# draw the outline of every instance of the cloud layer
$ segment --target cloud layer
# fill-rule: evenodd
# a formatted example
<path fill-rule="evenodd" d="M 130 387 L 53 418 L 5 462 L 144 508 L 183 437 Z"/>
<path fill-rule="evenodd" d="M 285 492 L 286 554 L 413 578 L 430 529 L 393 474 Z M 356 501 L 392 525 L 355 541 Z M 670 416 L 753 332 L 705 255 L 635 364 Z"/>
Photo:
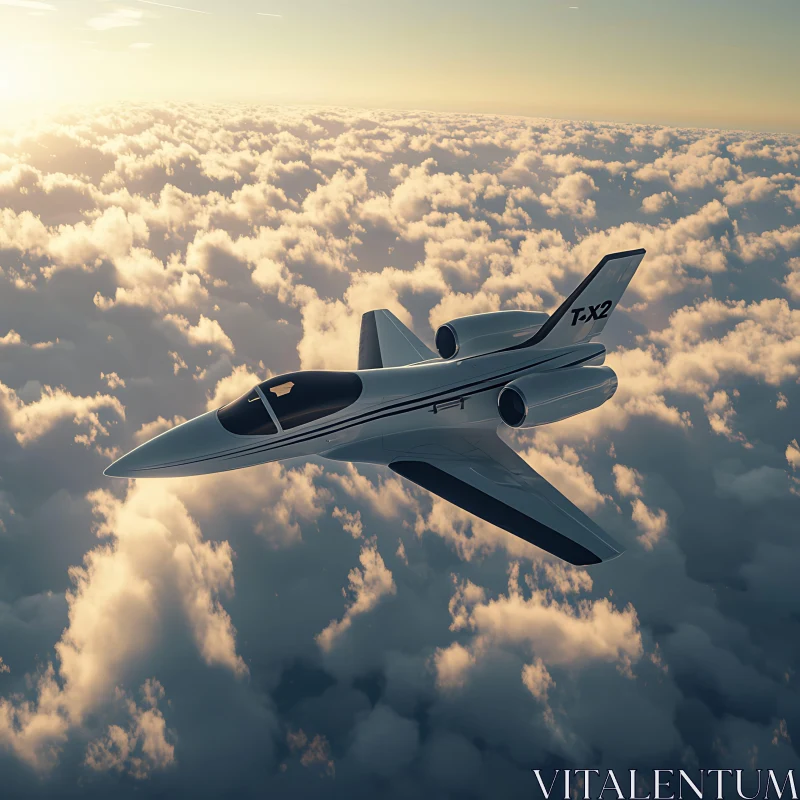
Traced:
<path fill-rule="evenodd" d="M 629 767 L 791 766 L 800 716 L 796 679 L 800 552 L 795 538 L 800 472 L 796 410 L 800 405 L 800 143 L 796 137 L 469 115 L 263 107 L 124 106 L 43 122 L 0 138 L 0 758 L 9 793 L 38 796 L 190 793 L 194 796 L 497 796 L 530 797 L 532 767 Z M 265 377 L 299 368 L 354 368 L 361 313 L 386 306 L 430 343 L 434 325 L 460 315 L 504 308 L 552 309 L 607 252 L 639 247 L 649 252 L 604 337 L 620 388 L 612 401 L 594 412 L 533 432 L 504 435 L 526 460 L 628 547 L 624 557 L 593 571 L 576 570 L 376 468 L 317 461 L 269 465 L 217 476 L 122 485 L 101 477 L 108 460 L 176 424 L 231 400 Z M 109 11 L 96 26 L 136 25 L 136 17 Z"/>

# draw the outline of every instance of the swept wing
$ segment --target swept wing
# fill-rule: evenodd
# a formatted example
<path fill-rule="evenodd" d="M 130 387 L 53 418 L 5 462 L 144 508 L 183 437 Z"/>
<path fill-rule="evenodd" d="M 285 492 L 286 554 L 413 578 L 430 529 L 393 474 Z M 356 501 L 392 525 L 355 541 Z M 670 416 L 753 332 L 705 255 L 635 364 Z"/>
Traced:
<path fill-rule="evenodd" d="M 451 430 L 432 434 L 422 433 L 410 436 L 384 438 L 383 447 L 392 451 L 389 467 L 398 474 L 471 513 L 575 565 L 589 565 L 616 558 L 624 549 L 585 514 L 534 470 L 493 432 Z"/>

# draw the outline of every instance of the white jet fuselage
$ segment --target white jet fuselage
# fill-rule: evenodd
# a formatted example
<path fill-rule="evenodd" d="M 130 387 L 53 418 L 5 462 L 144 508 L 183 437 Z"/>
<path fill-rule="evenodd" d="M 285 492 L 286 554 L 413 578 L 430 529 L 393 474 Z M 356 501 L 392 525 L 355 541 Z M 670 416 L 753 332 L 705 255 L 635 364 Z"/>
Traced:
<path fill-rule="evenodd" d="M 498 396 L 506 385 L 527 375 L 541 375 L 543 381 L 567 371 L 603 364 L 605 349 L 600 343 L 582 343 L 551 350 L 524 348 L 453 360 L 435 359 L 412 365 L 338 373 L 358 377 L 362 387 L 356 400 L 345 407 L 294 427 L 284 428 L 273 412 L 276 432 L 242 435 L 227 430 L 219 420 L 219 410 L 211 411 L 168 431 L 130 452 L 107 469 L 106 474 L 121 477 L 172 477 L 208 474 L 291 458 L 317 455 L 340 460 L 384 463 L 391 454 L 393 441 L 403 444 L 405 435 L 436 429 L 496 429 L 502 423 L 498 410 Z M 275 404 L 278 399 L 267 388 L 251 401 Z M 281 387 L 280 379 L 308 373 L 294 373 L 269 381 Z M 570 416 L 567 396 L 558 406 L 568 411 L 562 416 Z M 609 398 L 613 391 L 598 399 L 597 405 Z M 292 387 L 285 397 L 292 398 Z"/>
<path fill-rule="evenodd" d="M 131 478 L 192 476 L 220 472 L 281 460 L 315 455 L 341 461 L 378 463 L 429 492 L 571 564 L 587 566 L 616 558 L 623 548 L 498 437 L 498 427 L 529 428 L 548 424 L 597 408 L 613 396 L 618 385 L 614 371 L 603 365 L 606 348 L 593 340 L 602 330 L 645 254 L 641 249 L 606 255 L 552 314 L 514 309 L 456 318 L 439 327 L 434 338 L 440 358 L 387 308 L 362 314 L 357 371 L 301 371 L 267 379 L 238 399 L 172 429 L 133 450 L 106 469 L 106 475 Z"/>

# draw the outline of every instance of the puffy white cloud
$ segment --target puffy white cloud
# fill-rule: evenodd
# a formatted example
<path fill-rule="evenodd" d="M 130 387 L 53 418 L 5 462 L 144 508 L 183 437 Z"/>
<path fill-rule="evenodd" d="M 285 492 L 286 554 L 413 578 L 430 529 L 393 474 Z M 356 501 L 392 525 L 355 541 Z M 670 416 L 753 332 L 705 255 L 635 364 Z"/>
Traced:
<path fill-rule="evenodd" d="M 235 630 L 218 597 L 233 592 L 232 551 L 228 542 L 208 543 L 180 500 L 160 481 L 133 485 L 122 501 L 103 489 L 89 495 L 99 521 L 98 534 L 109 541 L 86 553 L 83 566 L 70 569 L 73 587 L 67 594 L 70 620 L 55 648 L 58 670 L 50 663 L 35 680 L 36 701 L 20 698 L 0 699 L 0 742 L 33 766 L 43 770 L 52 767 L 70 731 L 111 699 L 115 687 L 124 681 L 131 667 L 156 648 L 164 635 L 163 618 L 168 609 L 177 606 L 205 663 L 223 667 L 238 675 L 245 675 L 248 669 L 236 651 Z M 154 764 L 163 764 L 167 747 L 159 736 L 162 722 L 155 713 L 142 717 L 143 729 L 137 733 Z M 98 758 L 123 739 L 116 734 L 107 748 L 99 743 L 94 751 Z"/>
<path fill-rule="evenodd" d="M 730 206 L 734 206 L 763 200 L 776 191 L 779 185 L 770 178 L 765 176 L 750 176 L 738 181 L 728 181 L 723 186 L 725 203 Z"/>
<path fill-rule="evenodd" d="M 800 182 L 797 182 L 792 188 L 783 193 L 790 200 L 794 203 L 795 207 L 800 208 Z"/>
<path fill-rule="evenodd" d="M 105 373 L 101 372 L 100 378 L 105 381 L 110 389 L 125 388 L 126 384 L 124 379 L 120 378 L 116 372 Z"/>
<path fill-rule="evenodd" d="M 773 259 L 780 248 L 787 251 L 797 248 L 800 244 L 800 225 L 790 227 L 785 225 L 774 229 L 757 232 L 750 232 L 746 234 L 739 234 L 736 238 L 736 246 L 743 261 L 750 263 L 763 259 Z"/>
<path fill-rule="evenodd" d="M 433 664 L 436 674 L 436 686 L 441 690 L 458 689 L 465 685 L 470 670 L 477 662 L 476 654 L 456 641 L 444 648 L 437 648 L 433 657 Z"/>
<path fill-rule="evenodd" d="M 670 380 L 677 389 L 701 395 L 717 383 L 722 375 L 743 375 L 761 379 L 772 385 L 778 385 L 784 380 L 796 378 L 800 373 L 800 311 L 791 308 L 785 300 L 776 298 L 758 302 L 706 300 L 694 306 L 686 306 L 673 313 L 668 328 L 649 334 L 652 340 L 666 345 Z M 725 322 L 730 328 L 721 337 L 708 336 L 708 330 Z"/>
<path fill-rule="evenodd" d="M 646 550 L 651 550 L 664 537 L 668 529 L 668 519 L 666 511 L 662 509 L 651 510 L 639 497 L 631 501 L 632 511 L 632 519 L 641 533 L 638 540 Z"/>
<path fill-rule="evenodd" d="M 559 179 L 550 193 L 540 195 L 539 200 L 548 210 L 548 215 L 556 217 L 564 213 L 581 220 L 586 221 L 596 217 L 596 204 L 594 200 L 590 199 L 590 195 L 597 192 L 598 188 L 591 176 L 583 172 L 577 172 Z"/>
<path fill-rule="evenodd" d="M 703 273 L 725 272 L 730 244 L 727 234 L 731 219 L 727 207 L 718 201 L 712 201 L 694 212 L 673 222 L 663 221 L 657 225 L 628 222 L 616 227 L 591 232 L 573 244 L 568 243 L 561 233 L 546 230 L 527 233 L 509 273 L 501 275 L 493 275 L 483 284 L 483 289 L 514 291 L 526 290 L 554 292 L 553 281 L 567 274 L 575 274 L 576 284 L 607 253 L 641 247 L 647 249 L 647 255 L 627 291 L 651 302 L 676 293 L 688 285 L 703 282 Z M 700 276 L 693 276 L 686 270 L 687 266 L 699 272 Z"/>
<path fill-rule="evenodd" d="M 642 210 L 650 214 L 654 214 L 660 212 L 670 203 L 674 203 L 676 199 L 674 195 L 668 191 L 663 192 L 650 195 L 644 198 L 642 202 Z"/>
<path fill-rule="evenodd" d="M 148 679 L 142 687 L 143 705 L 139 706 L 134 700 L 121 694 L 131 718 L 127 728 L 116 725 L 109 725 L 106 735 L 89 743 L 84 764 L 96 772 L 124 772 L 138 780 L 147 779 L 154 770 L 162 770 L 175 763 L 174 746 L 175 733 L 168 730 L 162 713 L 158 707 L 158 702 L 166 696 L 163 687 L 156 679 Z"/>
<path fill-rule="evenodd" d="M 368 190 L 365 168 L 352 172 L 338 171 L 326 183 L 321 184 L 304 198 L 299 215 L 303 222 L 313 225 L 315 228 L 332 229 L 336 226 L 349 223 L 354 206 L 358 201 L 367 196 Z M 291 221 L 292 217 L 289 213 L 284 219 Z"/>
<path fill-rule="evenodd" d="M 46 245 L 46 251 L 53 263 L 45 272 L 48 276 L 64 268 L 92 269 L 96 267 L 105 259 L 114 262 L 130 255 L 135 246 L 146 244 L 149 238 L 149 230 L 144 220 L 136 214 L 128 214 L 118 207 L 112 207 L 106 209 L 88 224 L 81 221 L 75 225 L 61 225 L 51 233 Z"/>
<path fill-rule="evenodd" d="M 12 347 L 31 348 L 35 350 L 39 350 L 48 349 L 57 345 L 61 342 L 57 339 L 53 342 L 36 342 L 32 344 L 27 343 L 15 330 L 11 329 L 2 337 L 0 337 L 0 348 L 5 347 Z"/>
<path fill-rule="evenodd" d="M 604 661 L 626 665 L 641 658 L 643 649 L 637 614 L 631 606 L 618 611 L 606 597 L 588 601 L 575 606 L 566 600 L 560 601 L 533 579 L 527 580 L 530 595 L 526 598 L 519 582 L 519 565 L 515 563 L 510 570 L 508 593 L 486 601 L 484 590 L 469 582 L 458 583 L 450 605 L 453 622 L 451 630 L 473 632 L 467 647 L 457 642 L 436 652 L 434 660 L 439 685 L 446 689 L 462 685 L 479 662 L 498 648 L 516 650 L 537 657 L 529 669 L 523 670 L 522 679 L 530 692 L 529 682 L 545 693 L 551 685 L 544 677 L 545 666 L 569 666 L 578 668 L 594 661 Z"/>
<path fill-rule="evenodd" d="M 644 128 L 637 126 L 633 131 L 630 138 L 631 145 L 635 148 L 641 148 L 649 146 L 657 148 L 664 148 L 675 138 L 679 135 L 678 132 L 668 128 Z"/>
<path fill-rule="evenodd" d="M 39 218 L 29 211 L 23 211 L 18 215 L 10 208 L 3 208 L 0 212 L 0 249 L 9 250 L 15 250 L 37 254 L 43 253 L 49 240 L 48 231 Z"/>
<path fill-rule="evenodd" d="M 593 477 L 581 466 L 578 454 L 573 448 L 566 445 L 560 448 L 549 438 L 546 432 L 540 431 L 534 436 L 534 446 L 521 452 L 522 457 L 537 471 L 577 505 L 587 512 L 595 511 L 610 498 L 597 491 Z"/>
<path fill-rule="evenodd" d="M 201 314 L 197 325 L 192 325 L 188 319 L 178 315 L 168 314 L 163 318 L 174 325 L 184 336 L 191 345 L 209 345 L 230 353 L 234 354 L 234 345 L 217 320 L 211 319 Z"/>
<path fill-rule="evenodd" d="M 278 502 L 271 508 L 271 514 L 256 527 L 256 532 L 264 535 L 271 541 L 288 541 L 300 539 L 301 534 L 298 520 L 311 521 L 318 519 L 323 510 L 324 503 L 330 499 L 329 493 L 315 484 L 315 480 L 322 474 L 322 467 L 317 464 L 308 463 L 300 468 L 289 470 L 281 469 L 279 473 L 281 480 L 277 487 L 280 492 Z"/>
<path fill-rule="evenodd" d="M 328 480 L 339 486 L 350 496 L 359 501 L 367 504 L 376 512 L 386 518 L 397 517 L 404 509 L 412 509 L 416 507 L 416 502 L 405 484 L 398 477 L 380 477 L 376 484 L 360 473 L 354 464 L 348 463 L 345 468 L 345 473 L 332 472 L 328 473 Z"/>
<path fill-rule="evenodd" d="M 277 462 L 242 471 L 229 471 L 199 478 L 171 479 L 168 484 L 170 488 L 193 515 L 208 515 L 214 512 L 245 513 L 253 517 L 252 530 L 270 546 L 276 549 L 295 546 L 302 541 L 301 522 L 305 526 L 315 523 L 322 515 L 328 502 L 332 499 L 329 490 L 316 485 L 324 469 L 318 464 L 309 462 L 290 469 Z"/>
<path fill-rule="evenodd" d="M 450 212 L 456 209 L 473 209 L 481 188 L 477 181 L 463 176 L 457 172 L 450 174 L 436 171 L 437 163 L 434 159 L 427 159 L 418 166 L 410 167 L 404 165 L 394 168 L 393 175 L 401 181 L 392 191 L 385 211 L 379 212 L 380 205 L 365 204 L 364 211 L 368 213 L 378 213 L 409 235 L 413 235 L 412 223 L 424 221 L 427 215 Z"/>
<path fill-rule="evenodd" d="M 742 434 L 732 429 L 732 423 L 736 415 L 731 400 L 726 391 L 716 391 L 710 400 L 704 404 L 704 409 L 707 413 L 710 426 L 715 433 L 725 436 L 728 440 L 741 442 L 746 447 L 753 447 Z"/>
<path fill-rule="evenodd" d="M 234 367 L 230 375 L 221 378 L 216 384 L 213 390 L 207 394 L 207 411 L 217 409 L 248 392 L 257 384 L 271 376 L 270 374 L 260 377 L 253 373 L 244 365 L 239 365 Z"/>
<path fill-rule="evenodd" d="M 549 673 L 541 659 L 537 658 L 531 664 L 527 664 L 523 667 L 522 674 L 522 681 L 524 685 L 535 698 L 546 701 L 548 697 L 548 693 L 551 688 L 555 687 L 555 682 Z"/>
<path fill-rule="evenodd" d="M 616 490 L 622 497 L 642 497 L 642 492 L 639 483 L 642 478 L 641 474 L 634 469 L 621 464 L 615 464 L 613 468 L 613 472 Z"/>
<path fill-rule="evenodd" d="M 329 651 L 334 647 L 337 641 L 351 626 L 355 617 L 366 613 L 375 608 L 383 597 L 396 594 L 396 587 L 391 571 L 387 569 L 374 541 L 363 544 L 359 558 L 362 568 L 355 567 L 348 575 L 349 583 L 348 587 L 353 596 L 352 601 L 348 604 L 341 620 L 333 620 L 315 639 L 323 651 Z"/>
<path fill-rule="evenodd" d="M 360 538 L 363 533 L 363 526 L 360 511 L 353 513 L 336 506 L 333 510 L 332 517 L 340 521 L 344 530 L 351 534 L 355 538 Z"/>
<path fill-rule="evenodd" d="M 770 143 L 756 139 L 744 139 L 727 144 L 727 150 L 739 160 L 754 158 L 774 160 L 781 164 L 788 165 L 800 163 L 800 147 L 795 143 Z"/>
<path fill-rule="evenodd" d="M 75 396 L 62 388 L 41 387 L 40 399 L 25 403 L 15 391 L 0 382 L 0 410 L 8 427 L 22 446 L 26 446 L 39 439 L 63 422 L 70 420 L 86 432 L 75 435 L 75 441 L 87 445 L 94 444 L 98 437 L 106 437 L 110 434 L 107 424 L 102 421 L 100 412 L 111 413 L 124 420 L 125 409 L 116 397 L 99 393 L 93 396 Z"/>
<path fill-rule="evenodd" d="M 721 154 L 721 142 L 719 137 L 712 136 L 698 140 L 675 151 L 670 150 L 650 164 L 643 166 L 634 172 L 634 177 L 643 181 L 661 180 L 667 182 L 677 191 L 687 191 L 704 187 L 710 183 L 716 183 L 728 177 L 734 170 L 730 160 Z"/>
<path fill-rule="evenodd" d="M 571 438 L 586 439 L 604 430 L 621 430 L 631 417 L 645 415 L 654 417 L 667 424 L 685 428 L 692 425 L 689 411 L 667 401 L 668 394 L 694 396 L 703 400 L 710 424 L 715 432 L 747 445 L 746 439 L 731 427 L 735 415 L 730 398 L 720 384 L 744 376 L 777 386 L 800 376 L 800 313 L 778 298 L 749 303 L 742 301 L 722 301 L 710 298 L 696 304 L 682 307 L 671 314 L 668 325 L 640 337 L 652 341 L 647 347 L 609 352 L 606 362 L 618 375 L 619 387 L 613 399 L 596 410 L 548 427 L 550 434 L 558 439 Z"/>
<path fill-rule="evenodd" d="M 462 560 L 470 561 L 474 558 L 489 554 L 499 549 L 515 557 L 537 559 L 542 558 L 542 551 L 531 544 L 515 536 L 510 536 L 507 532 L 476 517 L 447 502 L 433 496 L 430 511 L 422 510 L 417 514 L 414 529 L 418 537 L 422 537 L 427 533 L 432 533 L 442 538 L 450 544 Z"/>
<path fill-rule="evenodd" d="M 800 257 L 790 259 L 787 265 L 789 270 L 784 280 L 784 286 L 794 300 L 800 299 Z"/>
<path fill-rule="evenodd" d="M 116 306 L 136 306 L 161 311 L 168 309 L 184 307 L 192 307 L 208 298 L 208 292 L 198 274 L 184 270 L 177 258 L 172 257 L 166 266 L 150 252 L 142 248 L 133 247 L 129 254 L 120 257 L 115 260 L 118 284 L 113 298 L 107 298 L 98 292 L 93 300 L 100 309 L 107 310 Z"/>
<path fill-rule="evenodd" d="M 356 366 L 361 314 L 352 312 L 346 304 L 339 300 L 327 301 L 318 297 L 315 291 L 309 288 L 303 294 L 302 316 L 303 338 L 298 346 L 301 368 L 306 369 L 351 369 Z"/>

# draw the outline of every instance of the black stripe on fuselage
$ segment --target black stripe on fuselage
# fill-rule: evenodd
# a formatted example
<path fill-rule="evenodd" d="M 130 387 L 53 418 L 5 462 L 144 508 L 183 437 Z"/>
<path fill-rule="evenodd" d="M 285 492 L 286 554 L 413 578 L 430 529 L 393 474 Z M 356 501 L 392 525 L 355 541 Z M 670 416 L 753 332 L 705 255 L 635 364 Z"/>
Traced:
<path fill-rule="evenodd" d="M 569 367 L 580 365 L 597 357 L 601 353 L 597 353 L 586 357 L 561 366 L 557 369 L 565 369 Z"/>
<path fill-rule="evenodd" d="M 365 412 L 350 418 L 331 423 L 315 430 L 297 434 L 280 441 L 274 441 L 256 444 L 246 448 L 227 450 L 200 458 L 177 461 L 137 470 L 142 472 L 173 467 L 187 466 L 208 461 L 227 458 L 234 458 L 272 451 L 291 444 L 300 444 L 356 426 L 376 421 L 400 414 L 423 409 L 443 395 L 453 395 L 440 402 L 483 393 L 506 385 L 507 380 L 464 393 L 464 390 L 491 381 L 496 381 L 571 354 L 568 351 L 513 370 L 419 398 L 406 400 L 383 408 Z M 597 352 L 566 366 L 574 366 L 597 357 L 602 351 Z"/>

